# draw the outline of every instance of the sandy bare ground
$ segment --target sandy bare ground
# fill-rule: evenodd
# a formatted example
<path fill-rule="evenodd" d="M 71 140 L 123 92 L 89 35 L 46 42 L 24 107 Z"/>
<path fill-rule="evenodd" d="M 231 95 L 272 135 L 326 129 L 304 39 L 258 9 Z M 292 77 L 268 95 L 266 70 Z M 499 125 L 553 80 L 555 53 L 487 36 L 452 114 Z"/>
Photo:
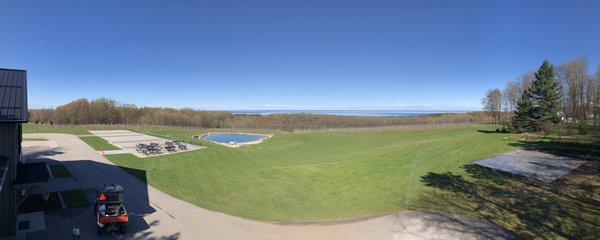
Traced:
<path fill-rule="evenodd" d="M 44 159 L 48 161 L 58 161 L 65 165 L 77 179 L 82 189 L 90 189 L 104 183 L 119 183 L 125 188 L 125 203 L 131 215 L 127 236 L 105 236 L 101 238 L 96 236 L 92 207 L 68 209 L 46 213 L 47 231 L 30 234 L 27 239 L 68 239 L 71 228 L 76 225 L 82 229 L 83 239 L 235 239 L 348 239 L 352 240 L 365 239 L 389 239 L 393 240 L 410 239 L 506 239 L 511 237 L 500 228 L 486 221 L 441 214 L 413 212 L 406 212 L 366 220 L 335 223 L 307 224 L 284 224 L 268 223 L 245 219 L 204 209 L 170 196 L 148 185 L 117 167 L 74 135 L 60 134 L 26 134 L 27 137 L 49 139 L 51 143 L 43 143 L 36 147 L 34 142 L 29 143 L 24 154 L 30 159 Z"/>

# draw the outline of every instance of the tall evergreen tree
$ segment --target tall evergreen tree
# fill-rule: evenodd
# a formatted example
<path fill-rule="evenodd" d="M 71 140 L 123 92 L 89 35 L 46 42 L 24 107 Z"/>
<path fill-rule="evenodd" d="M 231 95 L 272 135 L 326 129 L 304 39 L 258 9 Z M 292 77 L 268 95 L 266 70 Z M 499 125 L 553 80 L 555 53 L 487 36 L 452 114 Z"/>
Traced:
<path fill-rule="evenodd" d="M 531 100 L 531 94 L 529 89 L 525 89 L 520 99 L 517 103 L 516 111 L 514 116 L 512 120 L 512 125 L 518 132 L 529 131 L 534 131 L 535 129 L 533 121 L 534 121 L 531 116 L 533 111 L 533 104 Z"/>
<path fill-rule="evenodd" d="M 531 116 L 538 128 L 540 124 L 547 123 L 556 123 L 560 122 L 560 118 L 559 114 L 561 105 L 561 93 L 562 93 L 560 85 L 555 76 L 554 68 L 546 59 L 535 75 L 535 79 L 531 84 L 531 97 L 534 108 Z"/>
<path fill-rule="evenodd" d="M 530 87 L 525 89 L 518 104 L 512 123 L 513 127 L 518 131 L 539 131 L 544 123 L 556 123 L 560 122 L 561 93 L 560 83 L 556 79 L 553 66 L 546 60 L 535 74 L 535 78 L 531 83 Z"/>

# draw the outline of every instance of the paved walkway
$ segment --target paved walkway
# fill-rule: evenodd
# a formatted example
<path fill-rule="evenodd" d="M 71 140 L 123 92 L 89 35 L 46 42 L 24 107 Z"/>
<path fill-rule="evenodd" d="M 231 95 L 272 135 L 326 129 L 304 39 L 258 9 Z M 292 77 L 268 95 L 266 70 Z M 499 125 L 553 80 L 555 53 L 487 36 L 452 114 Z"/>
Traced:
<path fill-rule="evenodd" d="M 27 234 L 31 232 L 41 231 L 46 230 L 44 212 L 40 211 L 38 212 L 34 212 L 28 213 L 20 214 L 19 213 L 17 222 L 29 221 L 29 229 L 17 230 L 17 237 L 21 239 Z"/>
<path fill-rule="evenodd" d="M 72 190 L 81 189 L 81 187 L 75 179 L 70 177 L 64 178 L 50 178 L 47 182 L 36 184 L 27 192 L 30 194 L 36 194 L 53 192 L 66 191 Z"/>
<path fill-rule="evenodd" d="M 330 240 L 343 239 L 355 240 L 362 239 L 387 239 L 391 240 L 414 239 L 504 239 L 509 237 L 505 232 L 489 222 L 441 214 L 429 214 L 414 212 L 394 214 L 368 220 L 342 223 L 314 224 L 278 224 L 249 220 L 217 212 L 207 210 L 170 196 L 148 185 L 117 167 L 74 135 L 59 134 L 29 134 L 25 136 L 45 138 L 57 143 L 55 147 L 34 154 L 39 157 L 61 162 L 78 180 L 83 189 L 106 183 L 119 183 L 125 188 L 125 203 L 131 215 L 127 236 L 105 236 L 101 239 L 242 239 L 247 240 L 312 239 L 326 239 Z M 97 239 L 92 207 L 76 208 L 46 213 L 47 231 L 32 233 L 27 237 L 30 239 L 68 239 L 72 226 L 77 226 L 81 229 L 84 239 Z M 142 176 L 145 172 L 129 168 Z"/>

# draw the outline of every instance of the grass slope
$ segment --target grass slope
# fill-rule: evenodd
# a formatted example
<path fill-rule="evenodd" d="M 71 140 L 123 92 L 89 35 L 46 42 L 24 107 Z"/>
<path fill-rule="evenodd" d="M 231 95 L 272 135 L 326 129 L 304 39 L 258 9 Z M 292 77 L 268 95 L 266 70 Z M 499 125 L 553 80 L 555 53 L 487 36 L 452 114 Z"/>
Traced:
<path fill-rule="evenodd" d="M 211 130 L 192 130 L 128 126 L 128 129 L 209 146 L 205 150 L 140 160 L 128 154 L 109 157 L 128 172 L 172 195 L 206 208 L 255 219 L 288 221 L 318 220 L 361 217 L 400 211 L 406 209 L 433 212 L 441 211 L 488 220 L 501 226 L 521 239 L 600 239 L 600 193 L 600 133 L 579 134 L 577 128 L 559 127 L 549 135 L 529 134 L 515 135 L 494 133 L 492 126 L 469 129 L 350 133 L 286 134 L 281 132 L 261 145 L 232 149 L 190 138 L 194 134 L 204 133 Z M 522 148 L 591 160 L 559 181 L 547 184 L 526 181 L 469 164 L 472 160 L 514 149 Z M 27 124 L 29 131 L 84 133 L 92 129 L 112 129 L 117 126 L 55 126 Z"/>
<path fill-rule="evenodd" d="M 86 206 L 90 204 L 82 190 L 73 190 L 69 191 L 66 191 L 60 192 L 67 207 L 77 207 Z"/>
<path fill-rule="evenodd" d="M 578 133 L 577 129 L 561 126 L 555 126 L 549 135 L 535 134 L 523 134 L 518 136 L 518 140 L 509 142 L 510 146 L 588 160 L 588 162 L 552 183 L 543 183 L 510 176 L 474 165 L 463 165 L 461 171 L 450 170 L 442 173 L 431 172 L 421 177 L 421 182 L 430 188 L 417 200 L 409 208 L 424 211 L 441 211 L 488 220 L 505 228 L 521 239 L 600 239 L 600 184 L 600 134 L 594 132 L 586 134 Z"/>
<path fill-rule="evenodd" d="M 93 136 L 80 136 L 79 138 L 96 150 L 117 150 L 121 149 L 111 144 L 105 140 L 99 137 Z"/>
<path fill-rule="evenodd" d="M 72 177 L 72 175 L 63 165 L 57 164 L 50 164 L 49 166 L 52 172 L 53 176 L 57 178 L 61 178 Z"/>
<path fill-rule="evenodd" d="M 407 210 L 428 189 L 421 181 L 421 176 L 431 172 L 465 172 L 460 166 L 477 159 L 500 154 L 515 149 L 501 138 L 510 135 L 482 133 L 473 128 L 440 130 L 367 132 L 339 132 L 300 134 L 277 134 L 263 144 L 234 149 L 210 143 L 202 143 L 209 148 L 203 150 L 150 158 L 142 160 L 130 154 L 106 156 L 112 161 L 121 166 L 145 171 L 148 183 L 176 197 L 206 208 L 248 218 L 275 221 L 301 221 L 357 218 Z M 151 132 L 193 142 L 190 137 L 199 132 L 191 130 L 171 131 L 164 130 Z"/>
<path fill-rule="evenodd" d="M 27 123 L 22 125 L 23 127 L 23 133 L 63 133 L 77 135 L 83 135 L 90 134 L 87 128 L 83 126 L 67 125 L 59 125 L 43 124 Z"/>

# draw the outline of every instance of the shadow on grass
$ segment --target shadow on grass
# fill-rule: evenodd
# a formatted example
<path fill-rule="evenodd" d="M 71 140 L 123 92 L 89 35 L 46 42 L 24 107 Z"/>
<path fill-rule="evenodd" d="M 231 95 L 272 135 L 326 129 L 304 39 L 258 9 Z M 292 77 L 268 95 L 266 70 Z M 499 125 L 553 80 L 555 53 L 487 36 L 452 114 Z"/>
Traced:
<path fill-rule="evenodd" d="M 539 140 L 523 140 L 516 142 L 510 143 L 511 146 L 518 147 L 523 149 L 532 150 L 553 154 L 593 161 L 600 161 L 600 144 L 596 142 L 589 142 L 568 140 L 564 140 L 557 138 L 546 138 Z"/>
<path fill-rule="evenodd" d="M 508 133 L 494 130 L 483 130 L 479 129 L 481 130 L 477 130 L 478 132 L 488 134 L 506 134 Z"/>
<path fill-rule="evenodd" d="M 458 175 L 450 172 L 442 173 L 436 173 L 430 172 L 421 178 L 422 183 L 432 189 L 421 196 L 420 201 L 414 206 L 417 210 L 426 211 L 440 211 L 469 216 L 488 220 L 506 229 L 519 238 L 530 239 L 562 238 L 571 239 L 600 239 L 600 200 L 598 196 L 589 197 L 590 181 L 600 183 L 600 175 L 591 176 L 585 171 L 574 173 L 563 181 L 555 182 L 551 184 L 535 183 L 514 178 L 477 165 L 464 165 L 465 175 Z M 583 168 L 594 168 L 598 166 L 587 165 Z"/>
<path fill-rule="evenodd" d="M 81 207 L 90 205 L 90 203 L 86 197 L 84 192 L 82 190 L 78 189 L 77 190 L 73 190 L 65 191 L 60 192 L 61 196 L 62 196 L 63 200 L 67 207 Z"/>
<path fill-rule="evenodd" d="M 138 169 L 130 168 L 122 166 L 118 166 L 118 167 L 136 178 L 146 184 L 147 184 L 147 176 L 146 171 Z"/>

